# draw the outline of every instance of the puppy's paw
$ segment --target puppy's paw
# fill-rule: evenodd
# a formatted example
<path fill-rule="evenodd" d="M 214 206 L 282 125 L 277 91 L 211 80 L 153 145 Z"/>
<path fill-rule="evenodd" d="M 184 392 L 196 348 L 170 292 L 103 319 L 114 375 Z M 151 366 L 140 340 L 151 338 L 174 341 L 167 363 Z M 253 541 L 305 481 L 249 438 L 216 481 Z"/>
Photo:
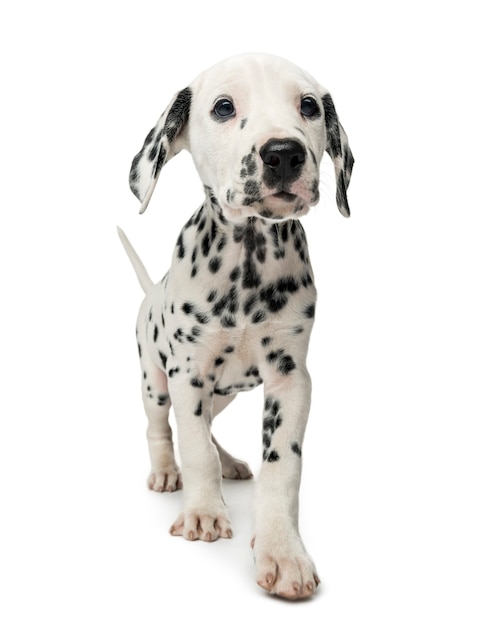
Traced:
<path fill-rule="evenodd" d="M 154 471 L 148 476 L 147 483 L 149 489 L 158 492 L 172 492 L 182 488 L 181 474 L 177 466 L 169 466 L 169 467 L 155 471 Z"/>
<path fill-rule="evenodd" d="M 313 561 L 304 549 L 299 537 L 295 540 L 280 539 L 276 537 L 271 541 L 257 535 L 252 541 L 252 546 L 254 550 L 256 569 L 256 579 L 258 584 L 267 591 L 284 598 L 293 600 L 306 598 L 313 595 L 320 581 L 317 575 Z"/>
<path fill-rule="evenodd" d="M 253 477 L 251 470 L 247 463 L 233 457 L 229 456 L 230 457 L 224 460 L 221 457 L 222 471 L 222 476 L 227 479 L 241 480 L 248 479 Z"/>
<path fill-rule="evenodd" d="M 182 512 L 171 527 L 169 533 L 175 536 L 182 536 L 186 539 L 192 541 L 200 539 L 204 541 L 211 542 L 221 538 L 232 538 L 232 530 L 230 522 L 227 516 L 225 510 L 214 513 L 205 512 L 201 513 L 196 511 Z"/>

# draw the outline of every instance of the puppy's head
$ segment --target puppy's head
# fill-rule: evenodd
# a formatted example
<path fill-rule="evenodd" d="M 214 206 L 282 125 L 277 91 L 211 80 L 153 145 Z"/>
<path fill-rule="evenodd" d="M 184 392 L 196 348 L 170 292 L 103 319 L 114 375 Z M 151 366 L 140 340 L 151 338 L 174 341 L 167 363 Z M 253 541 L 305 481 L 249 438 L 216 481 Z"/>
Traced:
<path fill-rule="evenodd" d="M 162 167 L 167 161 L 184 148 L 190 151 L 202 181 L 227 219 L 234 221 L 257 215 L 274 221 L 300 217 L 319 201 L 319 165 L 325 150 L 334 162 L 337 190 L 336 198 L 339 211 L 347 218 L 349 210 L 346 192 L 354 163 L 346 135 L 339 122 L 331 96 L 306 72 L 281 58 L 269 55 L 246 54 L 227 59 L 199 75 L 190 86 L 177 94 L 146 138 L 143 147 L 133 160 L 130 177 L 131 188 L 142 203 L 141 212 L 147 207 Z"/>

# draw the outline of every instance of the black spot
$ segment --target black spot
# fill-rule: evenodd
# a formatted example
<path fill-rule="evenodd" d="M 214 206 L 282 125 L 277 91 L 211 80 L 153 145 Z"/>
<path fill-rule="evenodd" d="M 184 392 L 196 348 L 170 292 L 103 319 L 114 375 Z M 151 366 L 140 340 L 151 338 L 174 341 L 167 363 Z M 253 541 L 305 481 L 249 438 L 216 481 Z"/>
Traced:
<path fill-rule="evenodd" d="M 252 323 L 254 324 L 262 322 L 266 319 L 266 313 L 262 310 L 257 310 L 253 315 L 251 319 Z"/>
<path fill-rule="evenodd" d="M 276 416 L 278 413 L 280 409 L 280 402 L 272 397 L 273 396 L 268 396 L 265 400 L 265 409 L 266 411 L 270 411 L 271 415 Z"/>
<path fill-rule="evenodd" d="M 138 348 L 139 357 L 141 358 L 142 354 L 142 351 L 140 343 L 137 344 Z"/>
<path fill-rule="evenodd" d="M 165 354 L 160 351 L 159 352 L 159 356 L 160 358 L 164 369 L 166 369 L 167 357 Z"/>
<path fill-rule="evenodd" d="M 199 223 L 197 229 L 198 232 L 202 232 L 202 231 L 205 227 L 206 222 L 206 218 L 205 215 Z"/>
<path fill-rule="evenodd" d="M 196 275 L 198 271 L 198 266 L 194 265 L 192 268 L 191 272 L 191 276 L 193 279 Z"/>
<path fill-rule="evenodd" d="M 184 258 L 185 254 L 185 248 L 183 242 L 183 233 L 180 233 L 180 234 L 177 240 L 177 244 L 178 250 L 177 255 L 180 259 Z"/>
<path fill-rule="evenodd" d="M 225 353 L 230 353 L 234 352 L 234 346 L 227 346 L 224 350 Z"/>
<path fill-rule="evenodd" d="M 225 360 L 221 357 L 217 357 L 214 362 L 215 366 L 217 367 L 223 364 Z"/>
<path fill-rule="evenodd" d="M 241 122 L 240 123 L 240 129 L 243 129 L 245 126 L 247 122 L 247 118 L 242 118 Z"/>
<path fill-rule="evenodd" d="M 151 162 L 153 162 L 156 158 L 158 154 L 159 148 L 160 147 L 156 144 L 155 143 L 152 147 L 152 148 L 148 154 L 147 155 L 148 160 Z"/>
<path fill-rule="evenodd" d="M 243 306 L 243 310 L 246 316 L 250 313 L 253 308 L 255 304 L 257 299 L 257 295 L 255 294 L 251 294 L 245 301 Z"/>
<path fill-rule="evenodd" d="M 194 412 L 194 415 L 197 416 L 201 416 L 202 414 L 202 401 L 199 401 L 199 402 Z"/>
<path fill-rule="evenodd" d="M 292 293 L 296 292 L 298 290 L 299 286 L 296 280 L 291 276 L 281 278 L 277 281 L 276 286 L 277 290 L 281 293 L 287 292 Z"/>
<path fill-rule="evenodd" d="M 278 292 L 275 284 L 271 284 L 264 288 L 260 292 L 260 299 L 265 302 L 270 312 L 276 312 L 282 309 L 287 303 L 288 299 L 287 295 L 283 292 Z"/>
<path fill-rule="evenodd" d="M 264 452 L 264 460 L 268 461 L 269 462 L 274 462 L 278 461 L 280 457 L 279 456 L 276 450 L 273 450 L 267 455 L 266 456 Z"/>
<path fill-rule="evenodd" d="M 301 449 L 298 443 L 297 442 L 293 442 L 291 445 L 291 450 L 300 457 L 301 457 L 302 451 L 301 453 Z"/>
<path fill-rule="evenodd" d="M 303 332 L 304 328 L 302 326 L 298 326 L 293 329 L 294 334 L 299 334 Z"/>
<path fill-rule="evenodd" d="M 203 313 L 197 312 L 195 315 L 196 320 L 200 323 L 203 324 L 207 324 L 209 321 L 209 317 Z"/>
<path fill-rule="evenodd" d="M 154 328 L 153 337 L 153 341 L 156 342 L 158 338 L 159 330 L 157 325 L 155 325 Z"/>
<path fill-rule="evenodd" d="M 172 377 L 180 371 L 180 369 L 179 367 L 175 367 L 175 368 L 170 369 L 168 373 L 169 377 Z"/>
<path fill-rule="evenodd" d="M 245 232 L 246 227 L 242 225 L 237 225 L 234 227 L 233 234 L 233 239 L 235 243 L 239 243 L 243 240 Z"/>
<path fill-rule="evenodd" d="M 271 444 L 271 438 L 268 434 L 264 433 L 263 436 L 263 445 L 267 448 L 269 448 Z"/>
<path fill-rule="evenodd" d="M 223 235 L 219 241 L 217 245 L 217 251 L 220 252 L 221 252 L 226 245 L 227 243 L 227 239 L 225 235 Z"/>
<path fill-rule="evenodd" d="M 168 399 L 168 395 L 164 394 L 159 394 L 158 397 L 158 406 L 163 406 L 167 403 Z"/>
<path fill-rule="evenodd" d="M 225 396 L 230 394 L 233 393 L 233 388 L 231 385 L 225 388 L 215 388 L 214 390 L 217 395 Z"/>
<path fill-rule="evenodd" d="M 192 313 L 194 310 L 194 305 L 190 303 L 186 302 L 182 305 L 181 309 L 184 313 L 188 315 Z"/>
<path fill-rule="evenodd" d="M 303 286 L 307 288 L 307 287 L 313 283 L 313 280 L 310 274 L 308 273 L 301 277 L 301 282 Z"/>
<path fill-rule="evenodd" d="M 283 375 L 288 375 L 291 371 L 295 369 L 296 367 L 295 361 L 293 359 L 290 355 L 285 355 L 280 358 L 277 368 L 279 372 Z"/>
<path fill-rule="evenodd" d="M 198 253 L 198 251 L 197 246 L 195 246 L 192 253 L 191 259 L 192 263 L 195 263 Z"/>
<path fill-rule="evenodd" d="M 252 376 L 258 377 L 259 375 L 259 371 L 257 367 L 256 366 L 252 366 L 245 372 L 245 376 L 247 377 Z"/>
<path fill-rule="evenodd" d="M 210 240 L 209 233 L 206 233 L 202 241 L 201 247 L 203 255 L 206 257 L 208 256 L 210 249 Z"/>
<path fill-rule="evenodd" d="M 270 336 L 265 336 L 267 337 L 263 337 L 261 341 L 262 345 L 265 347 L 271 343 L 272 339 Z"/>
<path fill-rule="evenodd" d="M 234 281 L 238 280 L 241 274 L 241 268 L 238 266 L 236 266 L 232 271 L 230 275 L 230 280 L 234 282 Z"/>
<path fill-rule="evenodd" d="M 234 316 L 225 314 L 221 319 L 221 325 L 225 328 L 232 328 L 236 326 L 236 320 Z"/>
<path fill-rule="evenodd" d="M 258 287 L 261 283 L 261 278 L 256 266 L 252 259 L 248 256 L 245 260 L 243 264 L 243 275 L 242 284 L 243 288 L 253 288 Z"/>
<path fill-rule="evenodd" d="M 195 337 L 196 337 L 200 336 L 202 331 L 201 330 L 199 327 L 195 326 L 191 328 L 191 334 Z"/>
<path fill-rule="evenodd" d="M 214 305 L 212 311 L 213 315 L 217 316 L 221 314 L 228 304 L 229 298 L 229 294 L 227 294 L 219 299 Z"/>
<path fill-rule="evenodd" d="M 227 303 L 227 308 L 229 312 L 233 314 L 237 312 L 238 306 L 238 297 L 237 290 L 235 286 L 233 286 L 230 291 L 228 296 Z"/>
<path fill-rule="evenodd" d="M 208 302 L 210 303 L 214 301 L 217 295 L 217 291 L 215 289 L 208 294 L 207 301 Z"/>
<path fill-rule="evenodd" d="M 266 247 L 258 247 L 256 252 L 256 256 L 257 260 L 261 263 L 264 263 L 266 259 Z"/>
<path fill-rule="evenodd" d="M 244 193 L 251 197 L 256 199 L 259 198 L 260 193 L 260 189 L 259 185 L 256 181 L 252 180 L 247 180 L 244 186 Z"/>
<path fill-rule="evenodd" d="M 277 363 L 277 369 L 281 375 L 287 375 L 296 368 L 295 362 L 290 355 L 284 354 L 284 350 L 280 349 L 282 350 L 273 351 L 267 354 L 267 360 L 271 363 Z"/>
<path fill-rule="evenodd" d="M 281 226 L 280 231 L 281 238 L 284 243 L 286 243 L 288 239 L 288 223 L 286 222 Z"/>
<path fill-rule="evenodd" d="M 213 219 L 211 223 L 211 227 L 210 238 L 211 244 L 213 243 L 217 235 L 217 233 L 218 231 L 216 222 Z"/>
<path fill-rule="evenodd" d="M 192 378 L 190 382 L 192 386 L 197 388 L 201 388 L 204 386 L 204 382 L 201 378 L 195 377 L 193 378 Z"/>
<path fill-rule="evenodd" d="M 213 273 L 217 273 L 221 266 L 222 262 L 221 258 L 219 257 L 213 257 L 209 262 L 208 266 L 210 271 Z"/>
<path fill-rule="evenodd" d="M 304 309 L 304 313 L 307 318 L 314 318 L 315 312 L 315 304 L 311 304 Z"/>
<path fill-rule="evenodd" d="M 274 258 L 277 259 L 284 258 L 285 256 L 285 249 L 281 248 L 279 248 L 274 251 Z"/>

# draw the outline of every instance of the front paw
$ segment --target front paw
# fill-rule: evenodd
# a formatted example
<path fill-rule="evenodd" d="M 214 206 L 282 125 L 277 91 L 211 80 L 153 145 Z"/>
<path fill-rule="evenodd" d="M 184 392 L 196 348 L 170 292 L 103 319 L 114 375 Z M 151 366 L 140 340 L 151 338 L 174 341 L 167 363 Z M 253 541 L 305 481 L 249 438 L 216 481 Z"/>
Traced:
<path fill-rule="evenodd" d="M 268 592 L 287 599 L 301 599 L 306 598 L 314 594 L 320 581 L 315 569 L 314 563 L 305 550 L 299 537 L 292 539 L 275 537 L 271 540 L 257 535 L 252 541 L 255 559 L 257 583 Z"/>
<path fill-rule="evenodd" d="M 225 510 L 212 513 L 208 512 L 200 512 L 192 510 L 188 512 L 182 512 L 171 527 L 169 533 L 175 536 L 182 536 L 186 539 L 192 541 L 200 539 L 204 541 L 211 542 L 221 538 L 232 538 L 232 530 L 231 525 Z"/>
<path fill-rule="evenodd" d="M 162 469 L 151 472 L 147 480 L 148 489 L 158 492 L 172 492 L 182 488 L 182 483 L 180 471 L 176 465 L 173 465 Z"/>

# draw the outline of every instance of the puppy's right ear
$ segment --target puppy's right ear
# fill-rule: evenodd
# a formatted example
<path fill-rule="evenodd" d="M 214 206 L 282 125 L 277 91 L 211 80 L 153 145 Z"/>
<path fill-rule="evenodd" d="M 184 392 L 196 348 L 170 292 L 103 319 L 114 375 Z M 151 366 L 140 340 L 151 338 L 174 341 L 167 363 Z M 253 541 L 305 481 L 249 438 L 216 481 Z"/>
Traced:
<path fill-rule="evenodd" d="M 159 174 L 163 166 L 183 148 L 188 148 L 187 135 L 187 124 L 190 111 L 192 96 L 190 88 L 185 88 L 176 94 L 171 102 L 159 119 L 156 125 L 148 134 L 140 151 L 133 160 L 129 179 L 131 190 L 141 202 L 140 214 L 144 212 L 148 205 L 157 182 Z"/>

